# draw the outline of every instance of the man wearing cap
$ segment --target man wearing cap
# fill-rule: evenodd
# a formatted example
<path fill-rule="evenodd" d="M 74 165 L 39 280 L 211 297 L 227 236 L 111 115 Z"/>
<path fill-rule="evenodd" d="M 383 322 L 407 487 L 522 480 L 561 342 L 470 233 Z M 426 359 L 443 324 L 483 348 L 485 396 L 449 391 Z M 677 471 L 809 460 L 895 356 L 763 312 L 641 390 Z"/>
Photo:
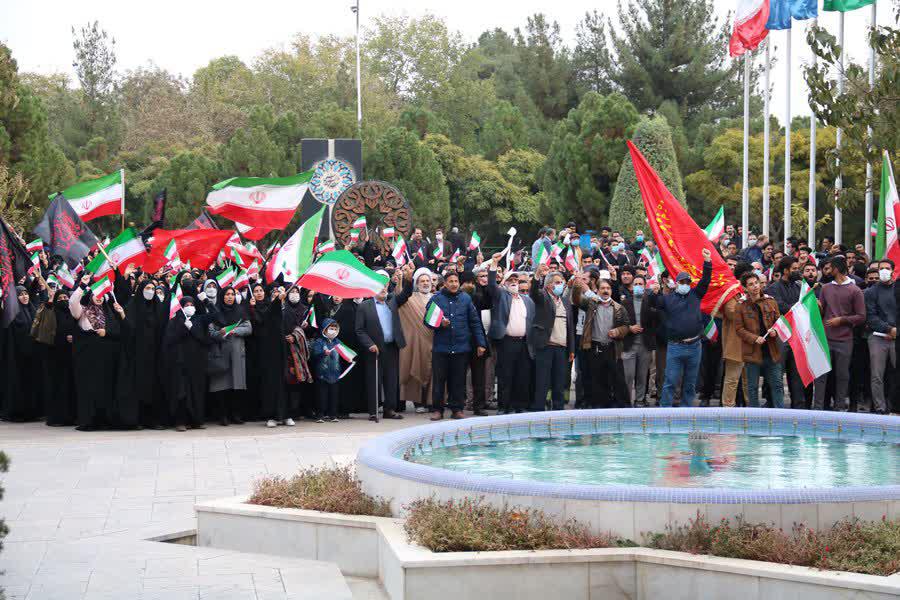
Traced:
<path fill-rule="evenodd" d="M 532 368 L 530 344 L 535 311 L 534 301 L 521 290 L 518 274 L 512 271 L 506 273 L 500 286 L 497 281 L 497 272 L 502 253 L 493 254 L 488 275 L 486 292 L 491 300 L 491 316 L 488 331 L 488 337 L 494 344 L 497 356 L 498 410 L 506 412 L 523 412 L 531 405 L 529 392 Z"/>
<path fill-rule="evenodd" d="M 682 406 L 693 406 L 696 383 L 702 351 L 701 338 L 704 325 L 704 317 L 700 309 L 701 301 L 709 286 L 712 272 L 711 253 L 706 247 L 702 251 L 704 259 L 702 277 L 695 287 L 691 289 L 691 276 L 685 271 L 677 273 L 674 293 L 654 296 L 654 303 L 657 310 L 665 316 L 667 343 L 665 377 L 660 406 L 671 407 L 677 383 L 682 382 Z"/>
<path fill-rule="evenodd" d="M 574 338 L 575 324 L 570 300 L 564 296 L 566 285 L 563 274 L 559 272 L 549 272 L 548 265 L 540 265 L 535 274 L 535 281 L 531 287 L 530 294 L 535 306 L 534 330 L 532 338 L 532 346 L 535 358 L 535 394 L 531 408 L 532 412 L 545 410 L 547 391 L 551 392 L 552 410 L 561 410 L 565 407 L 563 393 L 568 381 L 569 366 L 574 360 Z"/>

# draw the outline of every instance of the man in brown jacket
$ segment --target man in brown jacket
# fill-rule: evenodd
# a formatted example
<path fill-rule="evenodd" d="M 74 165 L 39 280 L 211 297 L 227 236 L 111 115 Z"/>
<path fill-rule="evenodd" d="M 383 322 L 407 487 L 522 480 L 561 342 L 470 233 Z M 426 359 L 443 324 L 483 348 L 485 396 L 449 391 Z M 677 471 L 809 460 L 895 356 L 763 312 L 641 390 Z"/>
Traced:
<path fill-rule="evenodd" d="M 742 341 L 742 357 L 745 364 L 745 372 L 747 392 L 747 404 L 751 407 L 759 407 L 758 391 L 760 374 L 764 377 L 770 391 L 772 407 L 783 408 L 783 372 L 780 360 L 781 352 L 777 336 L 771 329 L 780 316 L 778 305 L 774 298 L 763 293 L 760 278 L 755 272 L 742 274 L 740 281 L 746 295 L 738 305 L 736 317 L 736 330 Z"/>
<path fill-rule="evenodd" d="M 581 348 L 587 356 L 588 366 L 591 372 L 591 385 L 592 397 L 589 401 L 592 408 L 601 408 L 624 407 L 630 405 L 630 396 L 625 386 L 624 370 L 621 358 L 623 338 L 629 333 L 630 321 L 626 309 L 612 299 L 612 287 L 610 281 L 598 278 L 593 272 L 587 279 L 584 275 L 578 277 L 573 289 L 573 304 L 585 310 L 585 319 L 581 342 Z"/>

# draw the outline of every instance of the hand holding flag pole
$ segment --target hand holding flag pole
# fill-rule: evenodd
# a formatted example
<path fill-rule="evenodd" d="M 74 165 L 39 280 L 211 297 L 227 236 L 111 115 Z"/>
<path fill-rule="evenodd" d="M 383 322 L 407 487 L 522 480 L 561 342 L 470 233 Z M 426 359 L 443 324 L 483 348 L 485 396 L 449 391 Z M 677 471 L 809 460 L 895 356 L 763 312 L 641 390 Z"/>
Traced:
<path fill-rule="evenodd" d="M 506 247 L 503 252 L 506 256 L 506 268 L 509 269 L 510 265 L 510 257 L 511 249 L 515 235 L 518 233 L 515 227 L 511 227 L 508 231 L 509 238 L 508 243 Z"/>

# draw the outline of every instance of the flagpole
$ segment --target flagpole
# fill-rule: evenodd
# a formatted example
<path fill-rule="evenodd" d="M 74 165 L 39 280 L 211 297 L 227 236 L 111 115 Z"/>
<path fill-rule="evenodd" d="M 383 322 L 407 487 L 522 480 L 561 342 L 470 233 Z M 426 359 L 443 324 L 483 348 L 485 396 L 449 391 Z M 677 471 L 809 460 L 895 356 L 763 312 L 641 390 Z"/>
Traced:
<path fill-rule="evenodd" d="M 792 27 L 785 29 L 786 35 L 786 104 L 785 127 L 785 165 L 784 194 L 784 212 L 783 216 L 784 222 L 784 250 L 787 251 L 788 239 L 792 233 L 791 196 L 791 82 L 791 55 Z"/>
<path fill-rule="evenodd" d="M 871 240 L 872 237 L 869 231 L 873 218 L 872 211 L 873 213 L 873 166 L 867 159 L 866 166 L 865 220 L 866 233 L 864 237 L 865 241 L 865 252 L 872 260 L 871 249 L 872 251 Z M 874 48 L 870 43 L 869 70 L 869 86 L 871 90 L 874 86 L 875 72 L 875 52 Z M 873 31 L 876 26 L 877 22 L 877 0 L 871 4 L 871 27 Z M 867 135 L 870 145 L 872 138 L 872 129 L 870 125 L 867 129 Z"/>
<path fill-rule="evenodd" d="M 124 231 L 125 225 L 125 182 L 124 167 L 120 171 L 120 176 L 122 191 L 122 196 L 121 207 L 122 211 L 121 218 L 121 231 Z"/>
<path fill-rule="evenodd" d="M 767 37 L 765 44 L 765 64 L 764 87 L 764 142 L 763 181 L 762 220 L 762 231 L 763 235 L 769 236 L 770 202 L 769 186 L 770 176 L 769 172 L 770 156 L 770 44 L 771 38 Z"/>
<path fill-rule="evenodd" d="M 357 121 L 358 135 L 361 140 L 362 116 L 361 91 L 361 74 L 360 51 L 359 26 L 360 15 L 359 14 L 359 0 L 356 0 L 356 5 L 352 9 L 356 17 L 356 36 L 355 40 L 356 62 L 356 76 L 357 98 Z"/>
<path fill-rule="evenodd" d="M 816 117 L 815 113 L 811 112 L 810 121 L 810 151 L 809 174 L 808 207 L 808 220 L 807 243 L 814 250 L 816 246 L 815 234 L 816 216 Z M 813 52 L 812 61 L 812 66 L 814 70 L 817 62 L 817 56 Z M 813 27 L 817 27 L 817 18 L 813 18 Z"/>
<path fill-rule="evenodd" d="M 746 247 L 748 242 L 749 230 L 749 115 L 750 77 L 750 51 L 744 53 L 744 127 L 743 150 L 743 175 L 742 198 L 742 247 Z"/>
<path fill-rule="evenodd" d="M 838 201 L 842 188 L 842 178 L 840 161 L 839 157 L 836 161 L 838 172 L 835 182 L 834 213 L 834 243 L 838 244 L 842 243 L 842 212 L 838 205 Z M 844 62 L 845 16 L 845 12 L 839 12 L 839 35 L 838 44 L 840 48 L 839 61 L 838 86 L 838 95 L 841 96 L 844 91 Z M 836 149 L 839 154 L 842 144 L 842 131 L 841 127 L 836 127 Z M 871 226 L 867 223 L 866 227 Z"/>

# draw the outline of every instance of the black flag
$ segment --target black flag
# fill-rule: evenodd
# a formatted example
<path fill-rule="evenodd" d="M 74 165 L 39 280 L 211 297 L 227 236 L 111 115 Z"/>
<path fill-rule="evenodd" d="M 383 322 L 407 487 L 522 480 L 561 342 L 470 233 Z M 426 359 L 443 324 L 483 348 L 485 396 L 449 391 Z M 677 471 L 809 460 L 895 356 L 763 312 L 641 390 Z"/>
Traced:
<path fill-rule="evenodd" d="M 49 256 L 57 255 L 63 258 L 69 268 L 74 269 L 98 242 L 96 237 L 85 224 L 61 193 L 54 197 L 42 220 L 34 229 L 34 233 L 41 237 L 45 244 L 45 248 Z"/>
<path fill-rule="evenodd" d="M 19 304 L 15 287 L 18 281 L 26 275 L 32 264 L 29 254 L 24 246 L 4 220 L 0 217 L 0 300 L 4 306 L 0 317 L 0 325 L 7 327 L 15 317 L 19 309 Z"/>
<path fill-rule="evenodd" d="M 141 238 L 146 242 L 147 239 L 152 236 L 153 231 L 164 226 L 166 203 L 166 190 L 165 188 L 154 197 L 152 223 L 144 229 L 140 234 Z"/>
<path fill-rule="evenodd" d="M 218 229 L 218 227 L 208 214 L 205 209 L 201 213 L 192 223 L 185 227 L 186 230 L 203 229 Z"/>

